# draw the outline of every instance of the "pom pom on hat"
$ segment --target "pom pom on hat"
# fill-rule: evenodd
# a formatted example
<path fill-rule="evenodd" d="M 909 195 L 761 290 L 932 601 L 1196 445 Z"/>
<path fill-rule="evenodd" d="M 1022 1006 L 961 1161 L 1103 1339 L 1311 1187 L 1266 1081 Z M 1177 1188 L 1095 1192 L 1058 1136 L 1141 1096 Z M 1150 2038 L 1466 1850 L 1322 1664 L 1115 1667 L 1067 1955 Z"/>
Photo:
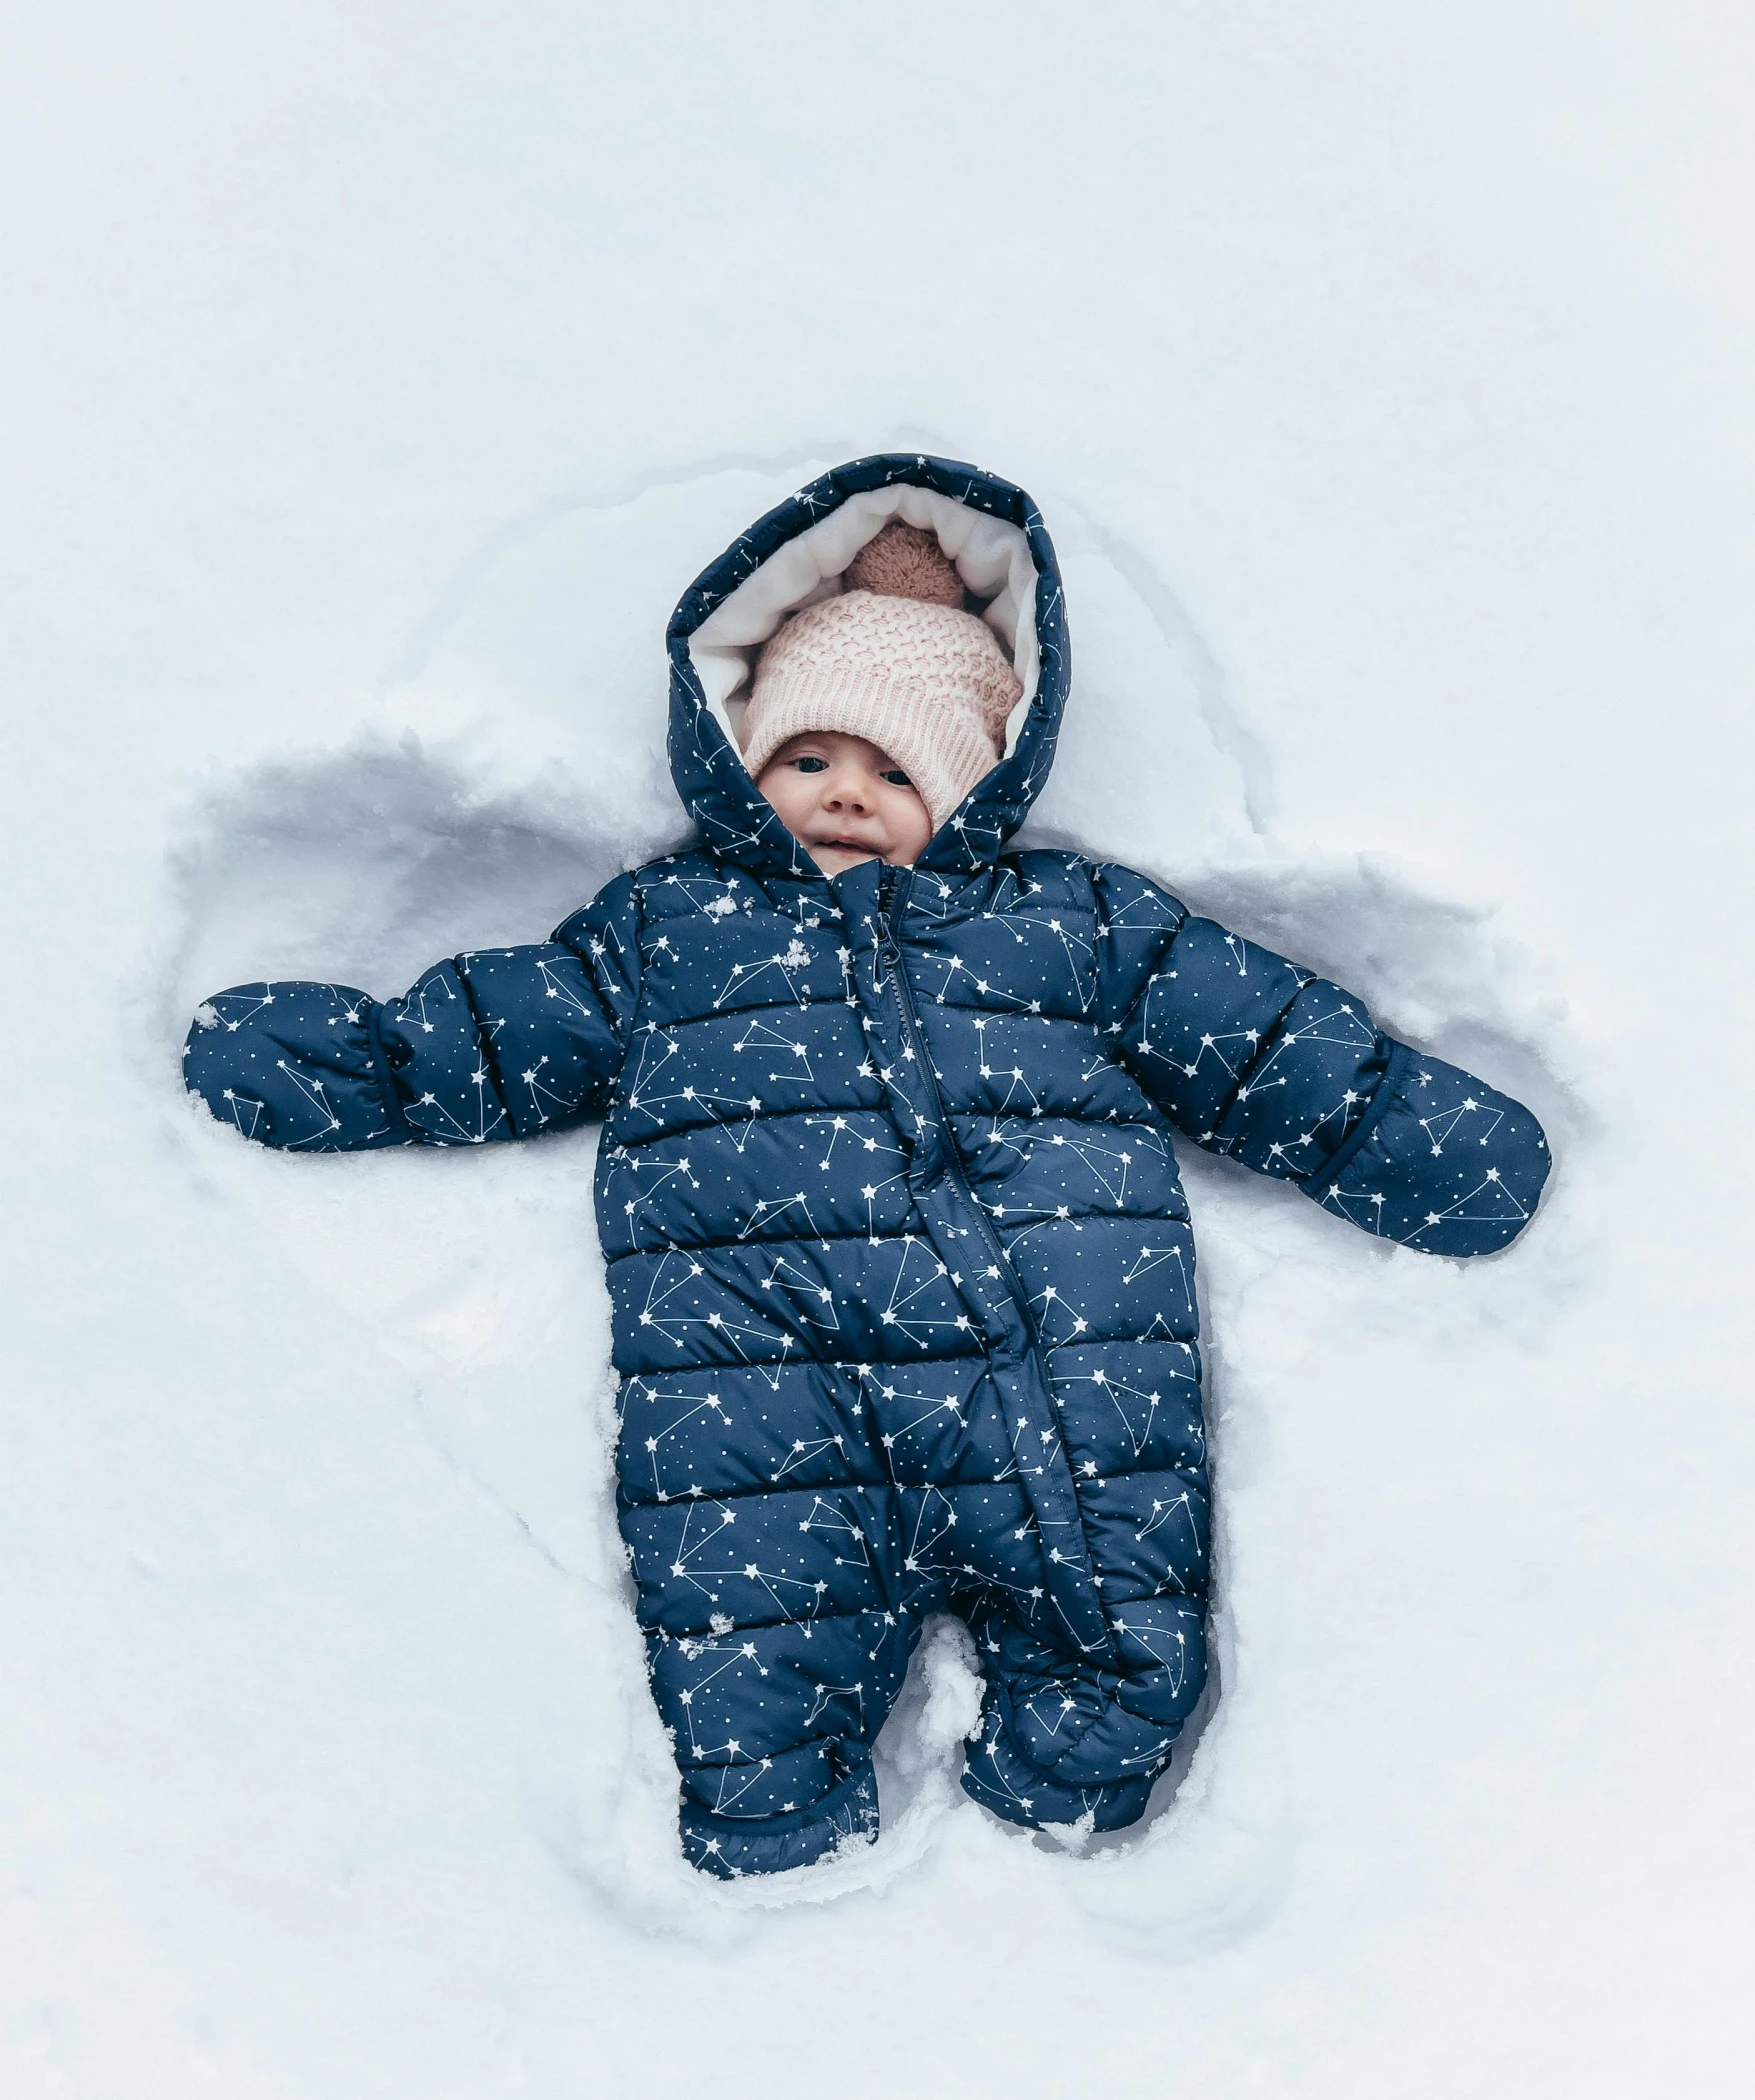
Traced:
<path fill-rule="evenodd" d="M 904 767 L 926 804 L 936 831 L 1002 754 L 1006 722 L 1023 689 L 995 633 L 979 617 L 963 610 L 963 583 L 932 533 L 893 520 L 856 555 L 845 574 L 843 594 L 803 608 L 783 625 L 762 649 L 742 729 L 744 765 L 757 777 L 780 746 L 808 731 L 836 731 L 865 738 Z"/>
<path fill-rule="evenodd" d="M 965 594 L 958 570 L 930 532 L 893 520 L 857 553 L 844 574 L 844 588 L 962 608 Z"/>

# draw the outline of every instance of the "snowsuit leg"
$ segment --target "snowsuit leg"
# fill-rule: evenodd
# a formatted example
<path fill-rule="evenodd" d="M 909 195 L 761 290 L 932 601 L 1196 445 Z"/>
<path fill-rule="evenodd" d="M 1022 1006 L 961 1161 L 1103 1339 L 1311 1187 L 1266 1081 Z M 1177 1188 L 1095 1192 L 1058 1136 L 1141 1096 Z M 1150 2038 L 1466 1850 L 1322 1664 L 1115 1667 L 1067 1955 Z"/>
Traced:
<path fill-rule="evenodd" d="M 681 1774 L 683 1843 L 691 1862 L 724 1877 L 808 1865 L 847 1839 L 876 1831 L 877 1803 L 870 1749 L 900 1690 L 921 1620 L 909 1602 L 897 1502 L 861 1426 L 856 1380 L 803 1367 L 743 1370 L 724 1367 L 625 1381 L 618 1458 L 620 1528 L 631 1553 L 654 1696 Z M 767 1441 L 767 1424 L 821 1432 Z M 814 1470 L 821 1485 L 784 1485 Z"/>
<path fill-rule="evenodd" d="M 1092 1579 L 1103 1600 L 1106 1639 L 1076 1638 L 1066 1615 L 1031 1597 L 1048 1585 L 1039 1539 L 1001 1538 L 1000 1551 L 1016 1557 L 1012 1566 L 996 1565 L 967 1612 L 988 1684 L 980 1742 L 971 1749 L 964 1789 L 1004 1819 L 1030 1826 L 1092 1818 L 1100 1831 L 1136 1821 L 1172 1745 L 1198 1702 L 1205 1683 L 1204 1611 L 1209 1572 L 1210 1497 L 1196 1345 L 1190 1341 L 1086 1342 L 1087 1327 L 1047 1353 L 1059 1437 L 1063 1438 Z M 1170 1246 L 1177 1229 L 1160 1227 L 1159 1237 Z M 1181 1308 L 1192 1335 L 1192 1303 Z"/>

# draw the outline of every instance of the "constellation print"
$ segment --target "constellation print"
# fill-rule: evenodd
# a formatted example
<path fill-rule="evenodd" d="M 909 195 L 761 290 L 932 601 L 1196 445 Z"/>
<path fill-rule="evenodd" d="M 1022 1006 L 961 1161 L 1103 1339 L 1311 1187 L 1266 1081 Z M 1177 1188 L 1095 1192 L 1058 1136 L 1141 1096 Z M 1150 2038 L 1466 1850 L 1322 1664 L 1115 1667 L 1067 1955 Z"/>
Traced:
<path fill-rule="evenodd" d="M 743 1034 L 731 1047 L 735 1055 L 753 1047 L 759 1052 L 781 1053 L 767 1061 L 785 1069 L 768 1069 L 766 1076 L 770 1085 L 786 1080 L 808 1085 L 814 1079 L 807 1045 L 760 1021 L 751 1021 Z"/>

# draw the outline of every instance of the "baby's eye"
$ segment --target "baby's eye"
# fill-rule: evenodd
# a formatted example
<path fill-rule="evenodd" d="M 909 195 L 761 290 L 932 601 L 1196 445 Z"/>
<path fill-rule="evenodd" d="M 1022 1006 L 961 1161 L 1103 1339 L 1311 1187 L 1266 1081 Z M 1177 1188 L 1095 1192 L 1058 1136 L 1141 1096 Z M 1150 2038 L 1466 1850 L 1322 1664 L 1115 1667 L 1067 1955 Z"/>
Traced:
<path fill-rule="evenodd" d="M 914 785 L 906 772 L 898 768 L 891 768 L 883 771 L 880 776 L 886 782 L 897 787 L 908 788 Z"/>
<path fill-rule="evenodd" d="M 820 756 L 806 755 L 797 758 L 791 762 L 803 773 L 816 773 L 828 770 L 828 762 Z"/>

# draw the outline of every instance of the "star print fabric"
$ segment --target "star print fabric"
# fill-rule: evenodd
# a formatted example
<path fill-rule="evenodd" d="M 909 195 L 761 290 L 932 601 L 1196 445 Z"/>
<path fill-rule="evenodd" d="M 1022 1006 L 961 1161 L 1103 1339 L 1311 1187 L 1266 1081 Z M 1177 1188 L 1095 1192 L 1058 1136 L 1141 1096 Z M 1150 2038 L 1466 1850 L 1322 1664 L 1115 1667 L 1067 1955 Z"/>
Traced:
<path fill-rule="evenodd" d="M 1001 850 L 1047 768 L 1065 689 L 1065 637 L 1051 547 L 1023 493 L 969 469 L 903 455 L 841 469 L 762 522 L 693 588 L 673 624 L 672 762 L 703 843 L 620 879 L 544 944 L 457 957 L 385 1006 L 343 986 L 257 985 L 218 995 L 199 1013 L 187 1050 L 190 1084 L 244 1136 L 296 1150 L 497 1142 L 603 1114 L 596 1197 L 621 1381 L 618 1501 L 658 1707 L 678 1760 L 686 1854 L 719 1875 L 800 1867 L 877 1827 L 871 1754 L 927 1612 L 957 1611 L 975 1631 L 988 1697 L 964 1784 L 1011 1822 L 1133 1822 L 1203 1689 L 1210 1522 L 1193 1245 L 1172 1134 L 1293 1184 L 1337 1217 L 1428 1252 L 1471 1255 L 1504 1246 L 1532 1216 L 1549 1161 L 1539 1126 L 1515 1101 L 1382 1035 L 1358 997 L 1194 915 L 1147 878 L 1066 853 Z M 916 478 L 1017 519 L 1036 558 L 1043 673 L 1019 744 L 910 871 L 863 864 L 828 882 L 772 824 L 674 644 L 737 577 L 834 503 L 889 478 Z"/>

